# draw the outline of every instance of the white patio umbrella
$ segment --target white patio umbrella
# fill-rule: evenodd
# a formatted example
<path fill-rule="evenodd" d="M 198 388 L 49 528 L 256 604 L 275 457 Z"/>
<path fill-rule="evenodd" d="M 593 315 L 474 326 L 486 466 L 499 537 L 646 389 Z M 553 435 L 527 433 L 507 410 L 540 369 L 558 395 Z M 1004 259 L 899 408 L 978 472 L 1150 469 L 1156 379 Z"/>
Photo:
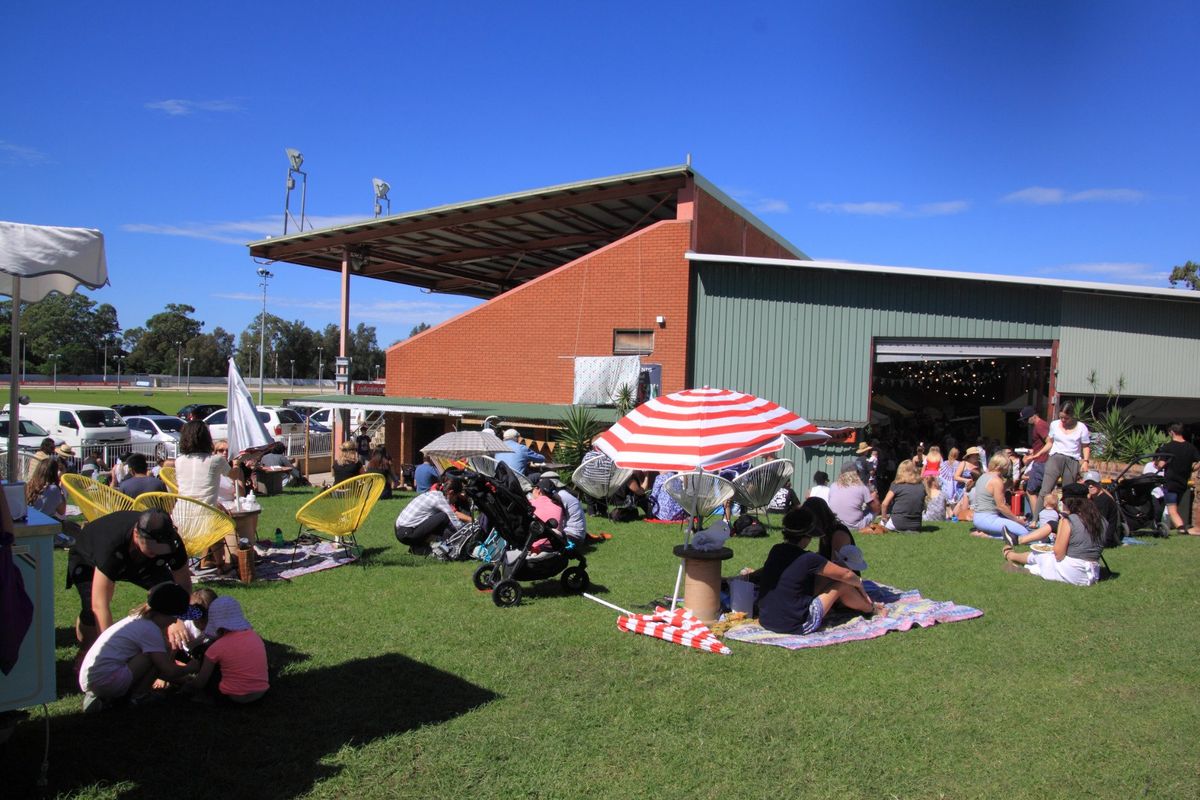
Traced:
<path fill-rule="evenodd" d="M 259 416 L 251 394 L 240 374 L 234 359 L 230 358 L 228 362 L 227 415 L 227 441 L 231 458 L 252 450 L 260 450 L 273 443 L 273 439 Z"/>
<path fill-rule="evenodd" d="M 70 295 L 81 284 L 91 288 L 99 288 L 108 282 L 103 234 L 97 230 L 74 228 L 41 226 L 0 221 L 0 295 L 12 297 L 10 356 L 10 417 L 7 467 L 10 480 L 16 478 L 17 448 L 19 429 L 19 374 L 17 366 L 19 360 L 20 306 L 22 302 L 38 302 L 53 292 Z"/>

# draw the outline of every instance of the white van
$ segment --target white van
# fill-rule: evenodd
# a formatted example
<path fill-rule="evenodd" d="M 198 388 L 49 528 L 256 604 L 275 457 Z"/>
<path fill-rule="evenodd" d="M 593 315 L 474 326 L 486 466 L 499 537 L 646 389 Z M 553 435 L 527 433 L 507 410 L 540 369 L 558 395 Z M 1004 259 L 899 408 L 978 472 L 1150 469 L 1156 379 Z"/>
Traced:
<path fill-rule="evenodd" d="M 22 419 L 32 420 L 48 431 L 53 438 L 60 439 L 73 448 L 107 444 L 128 444 L 130 440 L 130 431 L 123 418 L 112 409 L 101 406 L 42 403 L 31 403 L 20 407 L 19 414 Z"/>

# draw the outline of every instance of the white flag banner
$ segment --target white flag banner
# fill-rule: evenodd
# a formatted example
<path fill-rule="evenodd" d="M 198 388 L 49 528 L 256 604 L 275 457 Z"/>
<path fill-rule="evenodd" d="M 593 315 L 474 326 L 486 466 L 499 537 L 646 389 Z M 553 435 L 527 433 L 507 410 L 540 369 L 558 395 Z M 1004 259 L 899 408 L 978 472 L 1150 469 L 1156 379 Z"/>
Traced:
<path fill-rule="evenodd" d="M 228 375 L 227 408 L 227 436 L 230 458 L 236 457 L 249 450 L 262 448 L 272 443 L 273 439 L 260 419 L 250 391 L 244 382 L 234 360 L 230 357 Z"/>

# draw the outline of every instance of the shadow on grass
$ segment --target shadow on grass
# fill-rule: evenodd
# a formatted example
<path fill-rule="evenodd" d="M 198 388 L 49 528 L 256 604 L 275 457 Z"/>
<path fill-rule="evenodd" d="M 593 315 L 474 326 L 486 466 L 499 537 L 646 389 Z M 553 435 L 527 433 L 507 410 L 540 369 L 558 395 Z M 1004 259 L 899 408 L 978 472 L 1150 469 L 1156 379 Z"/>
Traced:
<path fill-rule="evenodd" d="M 358 747 L 423 726 L 445 722 L 499 697 L 493 692 L 400 655 L 388 654 L 310 670 L 286 672 L 287 667 L 308 657 L 286 646 L 268 644 L 273 673 L 280 668 L 286 673 L 273 678 L 271 690 L 263 700 L 251 706 L 205 707 L 180 696 L 150 707 L 116 709 L 92 715 L 77 713 L 51 719 L 50 795 L 75 793 L 97 785 L 121 787 L 120 797 L 223 797 L 286 798 L 308 793 L 318 782 L 338 774 L 340 765 L 322 762 L 347 746 Z M 5 796 L 32 797 L 43 742 L 40 727 L 26 722 L 7 747 Z"/>

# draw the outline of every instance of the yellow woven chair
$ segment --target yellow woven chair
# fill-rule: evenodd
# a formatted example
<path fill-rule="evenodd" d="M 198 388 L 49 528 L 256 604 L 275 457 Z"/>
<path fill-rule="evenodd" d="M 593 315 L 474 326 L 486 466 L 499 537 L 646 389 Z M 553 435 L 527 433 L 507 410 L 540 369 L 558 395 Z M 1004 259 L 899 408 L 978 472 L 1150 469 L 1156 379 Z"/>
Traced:
<path fill-rule="evenodd" d="M 341 544 L 356 556 L 362 556 L 362 548 L 358 545 L 355 535 L 384 491 L 386 478 L 376 472 L 357 476 L 341 482 L 320 493 L 300 508 L 296 515 L 300 534 L 308 533 L 328 537 Z"/>
<path fill-rule="evenodd" d="M 100 483 L 89 477 L 77 474 L 62 474 L 60 478 L 60 484 L 65 489 L 73 504 L 80 508 L 86 520 L 90 522 L 111 512 L 135 509 L 134 500 L 120 491 Z"/>
<path fill-rule="evenodd" d="M 178 494 L 178 483 L 175 468 L 171 467 L 162 467 L 159 472 L 158 476 L 167 487 L 169 492 L 174 494 Z"/>
<path fill-rule="evenodd" d="M 196 499 L 171 493 L 147 492 L 138 496 L 134 502 L 136 508 L 142 510 L 157 509 L 169 513 L 190 557 L 200 557 L 213 546 L 220 543 L 235 532 L 235 524 L 231 516 L 223 510 Z"/>

